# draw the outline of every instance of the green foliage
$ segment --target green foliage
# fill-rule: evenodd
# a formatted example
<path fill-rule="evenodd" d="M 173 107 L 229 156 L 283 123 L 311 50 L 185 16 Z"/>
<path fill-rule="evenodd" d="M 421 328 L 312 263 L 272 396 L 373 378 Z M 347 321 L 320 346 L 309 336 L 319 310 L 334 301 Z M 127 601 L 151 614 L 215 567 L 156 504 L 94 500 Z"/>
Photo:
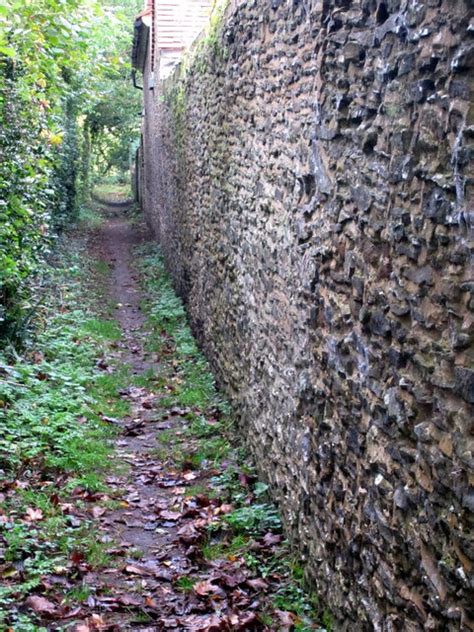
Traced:
<path fill-rule="evenodd" d="M 274 505 L 265 503 L 263 504 L 256 504 L 242 507 L 226 515 L 225 520 L 235 531 L 248 534 L 257 533 L 267 530 L 273 530 L 277 531 L 281 529 L 281 522 L 277 511 Z"/>
<path fill-rule="evenodd" d="M 225 0 L 221 2 L 214 2 L 212 11 L 206 31 L 193 48 L 181 61 L 179 68 L 172 81 L 165 85 L 164 99 L 168 106 L 171 113 L 174 126 L 174 135 L 178 152 L 182 152 L 186 138 L 186 88 L 188 77 L 194 73 L 203 74 L 212 66 L 215 60 L 222 60 L 227 58 L 227 50 L 222 44 L 222 30 L 226 8 L 229 2 Z"/>
<path fill-rule="evenodd" d="M 187 576 L 182 576 L 176 580 L 175 585 L 178 588 L 183 591 L 191 591 L 196 581 L 191 578 Z"/>
<path fill-rule="evenodd" d="M 183 151 L 186 133 L 185 129 L 186 121 L 186 108 L 185 77 L 183 76 L 179 81 L 173 82 L 168 90 L 165 91 L 164 97 L 172 115 L 172 119 L 174 127 L 174 135 L 178 152 Z"/>
<path fill-rule="evenodd" d="M 100 420 L 99 411 L 105 414 L 114 412 L 107 401 L 111 395 L 111 388 L 101 382 L 107 377 L 95 368 L 95 361 L 102 348 L 104 336 L 101 329 L 89 325 L 100 321 L 90 319 L 89 314 L 83 310 L 75 308 L 57 312 L 49 321 L 49 328 L 39 333 L 34 361 L 27 357 L 18 359 L 13 367 L 6 356 L 0 354 L 0 412 L 3 430 L 0 440 L 0 467 L 8 474 L 13 475 L 27 463 L 41 462 L 45 468 L 58 469 L 73 472 L 80 477 L 105 468 L 108 451 L 104 440 L 110 433 L 110 428 Z M 105 321 L 107 329 L 112 325 Z"/>
<path fill-rule="evenodd" d="M 0 469 L 7 493 L 0 495 L 0 515 L 9 516 L 0 536 L 0 547 L 3 551 L 5 562 L 12 571 L 12 581 L 5 581 L 0 589 L 0 601 L 6 607 L 17 602 L 18 598 L 40 584 L 45 575 L 67 565 L 72 552 L 93 567 L 103 566 L 108 558 L 106 548 L 86 518 L 79 525 L 70 523 L 68 513 L 62 510 L 60 496 L 81 488 L 85 493 L 105 490 L 103 477 L 112 467 L 110 444 L 115 432 L 114 427 L 103 421 L 101 417 L 115 415 L 124 405 L 117 392 L 128 380 L 127 367 L 117 368 L 111 376 L 98 369 L 96 363 L 106 350 L 110 340 L 116 340 L 117 325 L 93 316 L 95 291 L 86 285 L 92 276 L 97 289 L 97 271 L 77 252 L 62 252 L 62 265 L 50 271 L 49 297 L 41 312 L 43 326 L 36 339 L 34 349 L 22 356 L 0 354 Z M 19 614 L 14 626 L 28 631 L 28 621 Z M 28 511 L 40 512 L 37 519 L 25 520 Z M 3 622 L 0 607 L 0 630 Z M 22 567 L 21 575 L 14 570 Z"/>
<path fill-rule="evenodd" d="M 224 414 L 228 409 L 217 393 L 214 377 L 207 361 L 199 350 L 186 320 L 186 314 L 182 301 L 175 293 L 170 280 L 165 271 L 162 257 L 148 248 L 141 248 L 136 250 L 140 257 L 142 274 L 151 298 L 147 308 L 153 333 L 150 339 L 153 350 L 176 354 L 174 386 L 173 395 L 162 400 L 162 406 L 185 406 L 205 410 L 214 406 Z"/>
<path fill-rule="evenodd" d="M 105 320 L 101 318 L 94 318 L 84 321 L 83 328 L 86 333 L 93 334 L 102 339 L 113 341 L 120 339 L 121 335 L 120 329 L 116 322 L 109 320 Z"/>
<path fill-rule="evenodd" d="M 57 233 L 77 219 L 81 204 L 88 198 L 93 167 L 109 152 L 108 162 L 128 168 L 128 147 L 139 126 L 139 97 L 130 86 L 128 53 L 133 16 L 138 9 L 139 0 L 110 0 L 104 3 L 97 0 L 4 0 L 0 9 L 0 339 L 20 340 L 31 307 L 29 301 L 29 279 L 38 272 L 45 258 L 49 256 Z M 107 130 L 107 145 L 98 141 L 102 130 Z M 109 121 L 114 117 L 113 129 Z"/>
<path fill-rule="evenodd" d="M 207 31 L 205 35 L 199 43 L 196 62 L 197 69 L 203 72 L 207 65 L 206 60 L 219 59 L 224 59 L 228 56 L 225 48 L 222 44 L 222 34 L 223 22 L 226 10 L 228 4 L 228 0 L 214 4 L 213 9 Z"/>

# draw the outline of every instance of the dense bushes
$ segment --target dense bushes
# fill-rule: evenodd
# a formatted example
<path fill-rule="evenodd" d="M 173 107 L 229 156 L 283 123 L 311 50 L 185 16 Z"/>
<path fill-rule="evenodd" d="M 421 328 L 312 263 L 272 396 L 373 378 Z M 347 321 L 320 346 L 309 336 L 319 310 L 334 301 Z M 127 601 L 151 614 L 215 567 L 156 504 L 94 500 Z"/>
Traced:
<path fill-rule="evenodd" d="M 139 125 L 138 117 L 131 116 L 136 108 L 132 88 L 128 89 L 128 51 L 133 15 L 136 9 L 136 0 L 123 0 L 120 4 L 129 10 L 120 13 L 113 0 L 108 5 L 94 0 L 32 0 L 27 3 L 14 0 L 7 0 L 0 8 L 0 340 L 18 338 L 30 306 L 28 298 L 28 281 L 51 249 L 56 233 L 75 220 L 79 206 L 87 197 L 94 164 L 107 162 L 108 148 L 102 142 L 99 159 L 94 160 L 94 148 L 91 144 L 91 121 L 97 127 L 96 136 L 109 136 L 112 144 L 110 166 L 114 165 L 113 157 L 122 142 L 127 142 Z M 103 116 L 98 128 L 95 111 L 114 111 L 114 116 Z M 121 120 L 125 120 L 129 135 L 121 141 Z M 113 94 L 129 94 L 117 104 Z M 110 131 L 106 125 L 113 119 L 115 127 Z"/>

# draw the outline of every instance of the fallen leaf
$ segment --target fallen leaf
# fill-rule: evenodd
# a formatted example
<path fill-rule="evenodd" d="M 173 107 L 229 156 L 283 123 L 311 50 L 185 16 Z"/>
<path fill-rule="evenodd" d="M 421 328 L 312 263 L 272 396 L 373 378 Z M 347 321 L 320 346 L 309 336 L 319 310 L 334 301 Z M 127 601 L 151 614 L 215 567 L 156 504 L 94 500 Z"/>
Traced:
<path fill-rule="evenodd" d="M 242 571 L 236 570 L 235 572 L 231 573 L 224 574 L 219 577 L 219 580 L 228 587 L 233 588 L 241 584 L 246 580 L 246 576 Z"/>
<path fill-rule="evenodd" d="M 231 614 L 229 617 L 229 622 L 233 631 L 254 629 L 253 626 L 257 621 L 257 617 L 256 613 L 246 613 L 242 615 Z"/>
<path fill-rule="evenodd" d="M 96 519 L 103 515 L 106 511 L 105 507 L 95 506 L 91 509 L 91 512 L 94 518 L 96 518 Z"/>
<path fill-rule="evenodd" d="M 33 354 L 33 360 L 35 364 L 37 364 L 41 363 L 44 359 L 44 357 L 42 353 L 38 351 L 35 351 Z"/>
<path fill-rule="evenodd" d="M 78 565 L 84 562 L 85 556 L 84 558 L 84 553 L 80 551 L 75 550 L 71 552 L 70 558 L 73 563 L 73 564 Z"/>
<path fill-rule="evenodd" d="M 238 476 L 240 484 L 245 487 L 248 487 L 249 485 L 257 480 L 257 478 L 255 475 L 251 475 L 240 472 Z"/>
<path fill-rule="evenodd" d="M 37 521 L 42 520 L 44 517 L 43 513 L 41 509 L 37 509 L 30 507 L 28 507 L 26 511 L 26 520 L 30 522 L 34 522 Z"/>
<path fill-rule="evenodd" d="M 45 615 L 54 615 L 56 612 L 56 605 L 50 601 L 45 598 L 40 596 L 32 595 L 26 599 L 25 604 L 28 607 L 32 609 L 35 613 Z"/>
<path fill-rule="evenodd" d="M 157 603 L 154 599 L 150 597 L 146 597 L 145 600 L 146 607 L 147 606 L 153 608 L 158 608 L 158 604 Z"/>
<path fill-rule="evenodd" d="M 125 594 L 120 596 L 117 600 L 120 603 L 127 606 L 139 606 L 142 604 L 142 600 L 138 595 L 126 594 Z"/>
<path fill-rule="evenodd" d="M 199 595 L 202 596 L 214 595 L 225 596 L 225 592 L 217 585 L 213 584 L 211 580 L 204 580 L 194 584 L 193 589 L 194 592 Z"/>
<path fill-rule="evenodd" d="M 280 621 L 283 626 L 284 626 L 282 631 L 291 629 L 294 625 L 295 619 L 296 621 L 296 617 L 292 612 L 286 611 L 276 609 L 274 612 Z"/>
<path fill-rule="evenodd" d="M 19 576 L 19 571 L 11 564 L 8 564 L 0 566 L 0 577 L 6 579 L 17 577 Z"/>
<path fill-rule="evenodd" d="M 83 607 L 79 606 L 67 612 L 67 613 L 62 615 L 60 619 L 68 619 L 77 617 L 81 612 Z"/>
<path fill-rule="evenodd" d="M 180 512 L 176 512 L 165 510 L 161 511 L 160 510 L 159 516 L 164 519 L 167 520 L 175 521 L 182 517 L 182 513 Z"/>
<path fill-rule="evenodd" d="M 228 629 L 228 627 L 223 619 L 216 615 L 187 615 L 189 616 L 182 617 L 179 622 L 187 632 L 217 632 Z"/>
<path fill-rule="evenodd" d="M 184 487 L 176 487 L 171 490 L 171 492 L 175 495 L 184 495 L 186 492 L 186 488 Z"/>
<path fill-rule="evenodd" d="M 202 507 L 206 507 L 210 505 L 211 504 L 211 500 L 206 496 L 202 494 L 199 494 L 195 496 L 195 500 L 198 505 Z"/>
<path fill-rule="evenodd" d="M 249 586 L 255 590 L 264 590 L 268 588 L 268 583 L 262 578 L 257 578 L 253 579 L 250 579 L 245 582 L 249 585 Z"/>
<path fill-rule="evenodd" d="M 198 541 L 202 536 L 202 535 L 195 527 L 192 523 L 188 523 L 178 530 L 178 535 L 181 541 L 186 542 L 184 543 L 190 544 Z"/>
<path fill-rule="evenodd" d="M 270 546 L 274 544 L 277 544 L 281 542 L 283 538 L 281 535 L 269 532 L 263 537 L 263 542 L 266 546 Z"/>
<path fill-rule="evenodd" d="M 142 576 L 150 576 L 154 574 L 153 570 L 142 565 L 136 565 L 130 564 L 125 567 L 125 572 Z"/>

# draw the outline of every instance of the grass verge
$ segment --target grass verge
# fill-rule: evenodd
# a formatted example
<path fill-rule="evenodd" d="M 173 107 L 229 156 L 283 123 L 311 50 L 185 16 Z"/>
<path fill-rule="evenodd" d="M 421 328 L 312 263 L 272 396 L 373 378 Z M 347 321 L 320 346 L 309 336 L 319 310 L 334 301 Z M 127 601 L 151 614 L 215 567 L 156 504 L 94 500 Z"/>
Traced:
<path fill-rule="evenodd" d="M 108 373 L 97 362 L 121 336 L 116 323 L 99 315 L 94 303 L 97 290 L 105 281 L 105 270 L 100 271 L 84 254 L 84 249 L 74 242 L 61 249 L 55 266 L 51 268 L 49 282 L 35 338 L 21 355 L 10 348 L 0 352 L 0 629 L 41 630 L 19 607 L 29 592 L 38 589 L 44 594 L 55 590 L 48 577 L 54 577 L 59 585 L 64 585 L 87 569 L 103 566 L 107 561 L 106 545 L 94 528 L 88 505 L 92 501 L 107 498 L 104 478 L 111 468 L 111 441 L 115 433 L 114 427 L 103 419 L 126 413 L 124 402 L 117 397 L 117 388 L 123 378 L 111 367 Z"/>

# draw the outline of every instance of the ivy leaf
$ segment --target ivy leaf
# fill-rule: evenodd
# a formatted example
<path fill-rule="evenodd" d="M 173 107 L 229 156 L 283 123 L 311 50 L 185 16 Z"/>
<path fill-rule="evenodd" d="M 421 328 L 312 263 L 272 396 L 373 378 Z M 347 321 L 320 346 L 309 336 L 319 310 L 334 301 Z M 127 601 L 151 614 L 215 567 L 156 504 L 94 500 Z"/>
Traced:
<path fill-rule="evenodd" d="M 16 52 L 14 48 L 7 46 L 0 46 L 0 54 L 12 58 L 16 57 Z"/>

